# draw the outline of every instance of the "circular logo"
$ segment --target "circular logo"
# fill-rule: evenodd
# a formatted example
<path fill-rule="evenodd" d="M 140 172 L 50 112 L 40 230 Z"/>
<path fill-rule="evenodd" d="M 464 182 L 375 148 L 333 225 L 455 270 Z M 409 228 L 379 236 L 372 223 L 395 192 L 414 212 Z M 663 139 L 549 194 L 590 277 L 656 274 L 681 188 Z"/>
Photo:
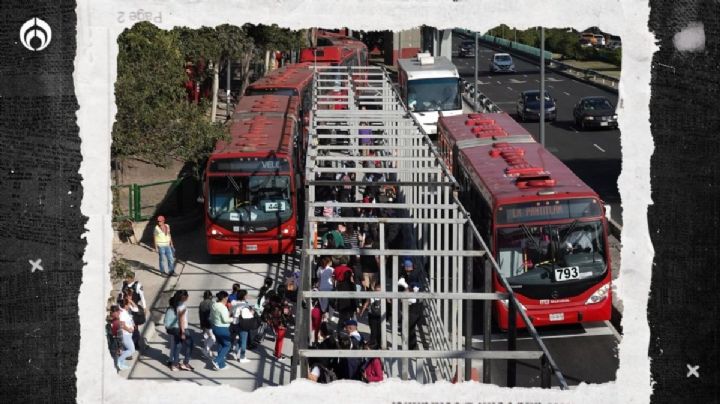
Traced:
<path fill-rule="evenodd" d="M 551 294 L 551 296 L 553 299 L 557 299 L 559 296 L 559 294 L 557 290 L 553 290 Z"/>
<path fill-rule="evenodd" d="M 50 26 L 44 21 L 38 18 L 32 18 L 24 23 L 20 30 L 20 40 L 24 47 L 32 51 L 40 51 L 46 48 L 50 44 L 52 35 Z"/>

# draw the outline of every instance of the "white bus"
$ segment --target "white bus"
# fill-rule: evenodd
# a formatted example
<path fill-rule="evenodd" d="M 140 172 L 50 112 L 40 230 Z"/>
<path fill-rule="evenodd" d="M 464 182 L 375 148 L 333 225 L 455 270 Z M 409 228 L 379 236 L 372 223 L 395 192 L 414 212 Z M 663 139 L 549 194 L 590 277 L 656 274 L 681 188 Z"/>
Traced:
<path fill-rule="evenodd" d="M 462 113 L 462 102 L 458 71 L 455 65 L 443 56 L 433 57 L 426 53 L 419 53 L 415 59 L 399 59 L 399 70 L 398 79 L 402 98 L 415 118 L 420 122 L 425 132 L 429 135 L 435 135 L 437 131 L 437 123 L 440 112 L 444 116 L 458 115 Z"/>

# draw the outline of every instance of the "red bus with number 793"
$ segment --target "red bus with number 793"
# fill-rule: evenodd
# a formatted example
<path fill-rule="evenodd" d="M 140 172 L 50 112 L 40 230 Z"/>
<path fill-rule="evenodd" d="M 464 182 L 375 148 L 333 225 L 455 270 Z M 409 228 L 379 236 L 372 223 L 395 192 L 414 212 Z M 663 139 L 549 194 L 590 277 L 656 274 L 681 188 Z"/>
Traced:
<path fill-rule="evenodd" d="M 603 204 L 598 195 L 557 158 L 540 144 L 506 113 L 493 114 L 469 114 L 441 117 L 438 124 L 438 150 L 460 184 L 461 199 L 498 264 L 502 275 L 506 279 L 535 326 L 609 320 L 611 315 L 611 265 L 608 244 L 608 226 Z M 508 301 L 496 301 L 494 311 L 500 329 L 508 329 Z M 493 274 L 493 289 L 498 292 L 505 292 L 497 276 Z M 519 328 L 524 326 L 518 315 L 516 323 Z"/>

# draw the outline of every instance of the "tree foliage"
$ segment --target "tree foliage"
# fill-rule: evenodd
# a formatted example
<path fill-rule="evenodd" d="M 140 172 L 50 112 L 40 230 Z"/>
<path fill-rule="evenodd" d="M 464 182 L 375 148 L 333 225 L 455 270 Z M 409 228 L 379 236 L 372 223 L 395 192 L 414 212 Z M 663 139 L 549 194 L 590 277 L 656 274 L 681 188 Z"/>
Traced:
<path fill-rule="evenodd" d="M 206 157 L 218 139 L 225 136 L 227 131 L 219 124 L 212 124 L 208 118 L 209 103 L 190 104 L 187 100 L 187 94 L 184 85 L 188 79 L 185 68 L 187 62 L 197 67 L 195 80 L 217 78 L 216 71 L 229 60 L 241 64 L 245 79 L 243 90 L 248 84 L 251 62 L 259 57 L 262 50 L 293 50 L 304 45 L 305 38 L 302 32 L 271 26 L 245 24 L 244 28 L 225 24 L 214 28 L 206 27 L 195 29 L 177 27 L 170 31 L 161 30 L 148 22 L 140 22 L 122 33 L 118 39 L 119 50 L 117 80 L 115 86 L 117 113 L 113 129 L 112 157 L 117 160 L 133 158 L 164 166 L 174 158 L 186 162 L 198 162 Z"/>
<path fill-rule="evenodd" d="M 621 49 L 606 49 L 590 47 L 581 47 L 579 41 L 580 33 L 572 28 L 545 28 L 545 46 L 546 50 L 554 53 L 562 54 L 562 58 L 567 58 L 581 60 L 593 60 L 604 61 L 619 66 L 621 62 Z M 517 38 L 517 42 L 538 48 L 540 48 L 540 31 L 539 27 L 534 27 L 515 33 L 513 29 L 505 25 L 501 25 L 488 31 L 491 35 L 498 36 L 510 40 Z M 599 32 L 596 27 L 590 27 L 590 32 L 594 28 Z"/>

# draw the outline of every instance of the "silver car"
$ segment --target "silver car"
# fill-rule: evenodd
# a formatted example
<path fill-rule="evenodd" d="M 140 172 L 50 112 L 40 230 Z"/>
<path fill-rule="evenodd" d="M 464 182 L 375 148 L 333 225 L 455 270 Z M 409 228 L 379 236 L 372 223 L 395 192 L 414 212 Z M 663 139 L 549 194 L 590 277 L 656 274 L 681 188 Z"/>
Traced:
<path fill-rule="evenodd" d="M 490 64 L 489 68 L 490 72 L 515 72 L 515 66 L 513 62 L 512 58 L 509 54 L 505 53 L 495 53 Z"/>

